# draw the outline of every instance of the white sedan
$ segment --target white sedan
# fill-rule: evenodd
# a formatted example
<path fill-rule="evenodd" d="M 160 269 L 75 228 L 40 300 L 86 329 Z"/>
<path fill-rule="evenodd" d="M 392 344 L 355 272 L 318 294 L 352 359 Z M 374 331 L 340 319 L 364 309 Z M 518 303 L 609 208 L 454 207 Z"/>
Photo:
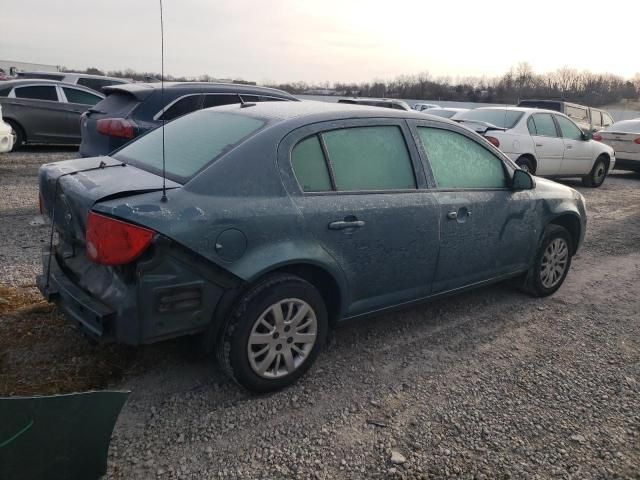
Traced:
<path fill-rule="evenodd" d="M 15 139 L 11 126 L 6 123 L 2 120 L 2 109 L 0 105 L 0 153 L 8 152 L 12 150 Z"/>
<path fill-rule="evenodd" d="M 601 131 L 594 134 L 593 138 L 606 144 L 615 149 L 617 157 L 616 168 L 622 170 L 630 170 L 640 173 L 640 118 L 617 122 Z"/>
<path fill-rule="evenodd" d="M 584 134 L 580 128 L 564 114 L 549 110 L 512 107 L 483 107 L 456 115 L 455 120 L 480 134 L 505 153 L 522 169 L 536 175 L 555 178 L 570 177 L 581 177 L 585 186 L 599 187 L 604 181 L 609 171 L 614 168 L 616 159 L 613 148 L 600 142 L 592 140 L 590 134 Z"/>

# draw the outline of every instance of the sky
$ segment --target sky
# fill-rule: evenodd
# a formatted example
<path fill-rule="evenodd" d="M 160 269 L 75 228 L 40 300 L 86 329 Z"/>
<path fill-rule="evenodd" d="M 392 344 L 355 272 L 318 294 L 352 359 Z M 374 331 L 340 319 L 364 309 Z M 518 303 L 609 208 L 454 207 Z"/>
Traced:
<path fill-rule="evenodd" d="M 630 78 L 640 71 L 637 55 L 639 0 L 607 3 L 583 0 L 480 1 L 476 0 L 384 0 L 164 0 L 165 52 L 165 72 L 174 76 L 207 74 L 217 78 L 240 78 L 261 83 L 297 81 L 316 83 L 327 81 L 359 82 L 427 72 L 434 77 L 497 76 L 521 62 L 528 62 L 538 74 L 566 66 L 596 73 L 611 73 Z M 48 0 L 3 1 L 0 34 L 0 59 L 41 63 L 77 68 L 95 67 L 106 70 L 160 71 L 160 29 L 158 0 L 66 0 L 59 2 Z"/>

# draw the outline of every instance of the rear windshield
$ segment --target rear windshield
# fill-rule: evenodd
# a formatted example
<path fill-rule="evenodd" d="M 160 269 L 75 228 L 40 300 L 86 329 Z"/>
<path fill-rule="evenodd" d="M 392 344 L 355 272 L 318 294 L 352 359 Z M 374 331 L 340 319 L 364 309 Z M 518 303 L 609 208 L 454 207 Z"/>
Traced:
<path fill-rule="evenodd" d="M 523 112 L 503 109 L 476 109 L 456 115 L 456 121 L 475 121 L 487 123 L 496 127 L 509 129 L 515 126 L 523 115 Z"/>
<path fill-rule="evenodd" d="M 517 106 L 519 107 L 536 108 L 552 110 L 562 112 L 562 103 L 558 102 L 549 101 L 551 102 L 544 101 L 528 100 L 524 100 L 519 102 Z"/>
<path fill-rule="evenodd" d="M 164 129 L 165 159 L 166 177 L 183 184 L 216 159 L 224 154 L 263 127 L 267 123 L 263 120 L 231 113 L 225 113 L 208 110 L 201 110 L 167 123 Z M 112 156 L 117 159 L 157 174 L 162 174 L 162 127 L 159 127 L 122 148 Z"/>
<path fill-rule="evenodd" d="M 640 134 L 640 121 L 636 120 L 632 120 L 628 121 L 621 121 L 614 124 L 604 129 L 604 131 L 611 132 L 636 133 Z"/>
<path fill-rule="evenodd" d="M 112 115 L 125 116 L 132 112 L 132 111 L 139 103 L 137 99 L 130 93 L 121 91 L 115 91 L 107 95 L 105 99 L 96 104 L 93 110 Z"/>

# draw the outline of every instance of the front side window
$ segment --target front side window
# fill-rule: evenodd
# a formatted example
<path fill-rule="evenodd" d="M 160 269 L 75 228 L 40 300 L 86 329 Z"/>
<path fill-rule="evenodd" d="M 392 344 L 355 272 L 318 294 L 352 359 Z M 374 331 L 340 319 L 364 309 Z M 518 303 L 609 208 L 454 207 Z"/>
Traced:
<path fill-rule="evenodd" d="M 62 87 L 68 102 L 93 106 L 102 100 L 102 98 L 98 96 L 88 92 L 81 90 L 72 88 Z"/>
<path fill-rule="evenodd" d="M 536 114 L 532 116 L 535 127 L 536 133 L 533 135 L 551 137 L 556 137 L 558 136 L 555 124 L 551 115 L 552 114 L 543 113 L 541 114 Z"/>
<path fill-rule="evenodd" d="M 560 116 L 556 116 L 563 138 L 575 140 L 580 140 L 583 138 L 581 129 L 568 119 L 564 117 Z"/>
<path fill-rule="evenodd" d="M 418 133 L 434 175 L 438 188 L 491 188 L 506 188 L 508 184 L 502 162 L 499 158 L 475 141 L 459 133 L 442 129 L 423 127 L 418 127 Z"/>
<path fill-rule="evenodd" d="M 608 114 L 604 112 L 603 113 L 603 126 L 607 127 L 608 126 L 612 125 L 614 122 L 611 116 Z"/>
<path fill-rule="evenodd" d="M 334 175 L 336 189 L 340 191 L 377 190 L 391 190 L 416 189 L 416 183 L 410 156 L 401 129 L 396 126 L 371 126 L 347 128 L 329 131 L 322 134 Z"/>
<path fill-rule="evenodd" d="M 23 87 L 16 87 L 14 91 L 16 98 L 28 99 L 41 100 L 58 101 L 58 97 L 56 89 L 54 86 L 27 86 Z"/>
<path fill-rule="evenodd" d="M 200 95 L 189 95 L 177 101 L 166 110 L 158 119 L 161 120 L 169 121 L 192 112 L 199 109 L 200 103 Z"/>
<path fill-rule="evenodd" d="M 296 145 L 292 151 L 291 158 L 292 166 L 297 179 L 304 192 L 320 192 L 332 190 L 332 187 L 328 168 L 318 135 L 315 135 L 302 141 Z"/>

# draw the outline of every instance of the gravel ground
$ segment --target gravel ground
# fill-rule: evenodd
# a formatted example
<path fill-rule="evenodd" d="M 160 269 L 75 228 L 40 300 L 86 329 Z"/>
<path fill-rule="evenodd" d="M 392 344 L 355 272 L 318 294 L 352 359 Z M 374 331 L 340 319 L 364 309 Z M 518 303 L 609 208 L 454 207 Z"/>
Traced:
<path fill-rule="evenodd" d="M 186 339 L 138 349 L 108 385 L 133 391 L 116 427 L 109 456 L 108 479 L 149 478 L 319 478 L 640 478 L 640 174 L 614 173 L 600 189 L 585 189 L 577 182 L 566 182 L 586 195 L 590 228 L 583 248 L 576 257 L 566 283 L 552 298 L 533 299 L 502 284 L 368 321 L 353 322 L 338 329 L 330 345 L 304 379 L 287 390 L 266 396 L 251 396 L 227 380 L 211 360 L 195 358 Z M 40 163 L 74 157 L 75 152 L 45 150 L 0 156 L 0 185 L 6 194 L 0 209 L 0 234 L 5 239 L 0 250 L 0 282 L 14 286 L 30 286 L 38 266 L 38 247 L 47 238 L 44 226 L 31 225 L 37 214 L 35 174 Z M 82 338 L 66 334 L 58 339 L 69 352 L 82 347 Z M 96 349 L 95 356 L 106 355 L 104 350 Z M 51 352 L 64 355 L 59 347 Z"/>

